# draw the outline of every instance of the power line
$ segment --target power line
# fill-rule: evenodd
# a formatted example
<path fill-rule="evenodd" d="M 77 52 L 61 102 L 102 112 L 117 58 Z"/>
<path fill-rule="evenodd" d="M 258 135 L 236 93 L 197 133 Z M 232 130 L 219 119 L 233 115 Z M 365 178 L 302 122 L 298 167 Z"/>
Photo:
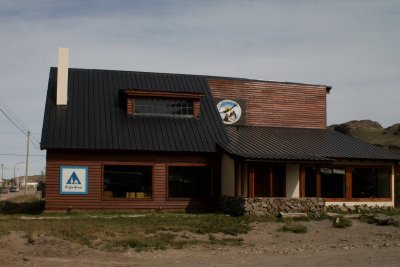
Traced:
<path fill-rule="evenodd" d="M 0 110 L 10 122 L 26 136 L 28 136 L 29 129 L 17 115 L 13 112 L 11 108 L 2 101 L 0 99 Z M 34 136 L 32 136 L 35 141 L 37 142 L 38 146 L 29 138 L 29 142 L 37 149 L 39 149 L 40 143 Z"/>
<path fill-rule="evenodd" d="M 8 114 L 4 111 L 2 107 L 0 105 L 0 110 L 12 124 L 16 127 L 26 136 L 28 135 L 24 132 L 24 130 L 20 128 L 20 126 L 15 123 L 14 120 L 11 119 Z"/>

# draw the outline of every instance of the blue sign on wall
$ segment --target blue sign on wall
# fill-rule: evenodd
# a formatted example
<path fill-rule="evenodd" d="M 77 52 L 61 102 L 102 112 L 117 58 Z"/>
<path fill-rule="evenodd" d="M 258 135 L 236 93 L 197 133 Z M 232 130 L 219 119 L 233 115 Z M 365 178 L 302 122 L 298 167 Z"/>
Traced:
<path fill-rule="evenodd" d="M 60 166 L 60 194 L 88 194 L 88 166 Z"/>

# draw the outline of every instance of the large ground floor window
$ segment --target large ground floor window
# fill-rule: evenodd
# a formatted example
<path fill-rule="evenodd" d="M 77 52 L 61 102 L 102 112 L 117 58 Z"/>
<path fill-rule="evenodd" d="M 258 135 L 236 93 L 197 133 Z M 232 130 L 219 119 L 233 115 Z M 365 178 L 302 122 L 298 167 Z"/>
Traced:
<path fill-rule="evenodd" d="M 104 165 L 104 192 L 103 194 L 104 198 L 146 199 L 152 197 L 152 166 L 144 166 L 122 165 Z"/>
<path fill-rule="evenodd" d="M 390 198 L 390 168 L 354 168 L 352 171 L 352 196 L 356 198 Z"/>
<path fill-rule="evenodd" d="M 344 198 L 346 190 L 345 185 L 345 169 L 341 168 L 322 168 L 320 169 L 321 175 L 321 197 L 326 198 Z"/>
<path fill-rule="evenodd" d="M 203 166 L 168 166 L 168 197 L 173 198 L 211 198 L 213 190 L 213 173 L 211 167 Z"/>
<path fill-rule="evenodd" d="M 348 201 L 354 201 L 366 199 L 373 199 L 386 201 L 391 198 L 391 167 L 387 166 L 378 167 L 360 166 L 348 166 L 344 167 L 312 165 L 305 165 L 303 168 L 301 180 L 301 192 L 302 190 L 301 196 L 306 197 L 320 197 L 335 200 L 345 199 Z"/>

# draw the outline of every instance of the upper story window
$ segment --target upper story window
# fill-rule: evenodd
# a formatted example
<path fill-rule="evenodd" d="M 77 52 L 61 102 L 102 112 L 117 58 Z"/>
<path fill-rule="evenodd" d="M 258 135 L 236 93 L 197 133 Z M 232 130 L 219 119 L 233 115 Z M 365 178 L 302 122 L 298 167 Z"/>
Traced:
<path fill-rule="evenodd" d="M 135 108 L 134 113 L 137 114 L 149 114 L 153 115 L 155 114 L 164 115 L 187 116 L 193 116 L 193 101 L 191 100 L 172 99 L 154 98 L 136 98 L 134 108 Z"/>
<path fill-rule="evenodd" d="M 127 113 L 130 115 L 140 115 L 163 116 L 187 117 L 200 118 L 200 101 L 204 94 L 194 93 L 163 92 L 152 91 L 130 90 L 125 90 L 127 102 Z"/>

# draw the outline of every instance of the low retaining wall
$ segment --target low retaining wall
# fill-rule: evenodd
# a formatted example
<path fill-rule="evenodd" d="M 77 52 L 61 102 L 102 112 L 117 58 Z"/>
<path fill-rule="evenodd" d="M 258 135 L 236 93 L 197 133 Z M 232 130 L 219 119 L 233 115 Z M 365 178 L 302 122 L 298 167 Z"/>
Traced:
<path fill-rule="evenodd" d="M 228 214 L 237 215 L 277 215 L 281 212 L 286 212 L 291 213 L 298 212 L 320 214 L 325 213 L 325 200 L 321 198 L 253 198 L 233 197 L 221 196 L 219 202 L 220 209 Z"/>
<path fill-rule="evenodd" d="M 368 213 L 369 212 L 378 212 L 395 209 L 395 207 L 391 206 L 387 206 L 371 205 L 363 204 L 350 206 L 344 205 L 329 205 L 329 202 L 327 206 L 327 211 L 334 212 L 356 212 L 360 213 L 364 212 Z"/>

